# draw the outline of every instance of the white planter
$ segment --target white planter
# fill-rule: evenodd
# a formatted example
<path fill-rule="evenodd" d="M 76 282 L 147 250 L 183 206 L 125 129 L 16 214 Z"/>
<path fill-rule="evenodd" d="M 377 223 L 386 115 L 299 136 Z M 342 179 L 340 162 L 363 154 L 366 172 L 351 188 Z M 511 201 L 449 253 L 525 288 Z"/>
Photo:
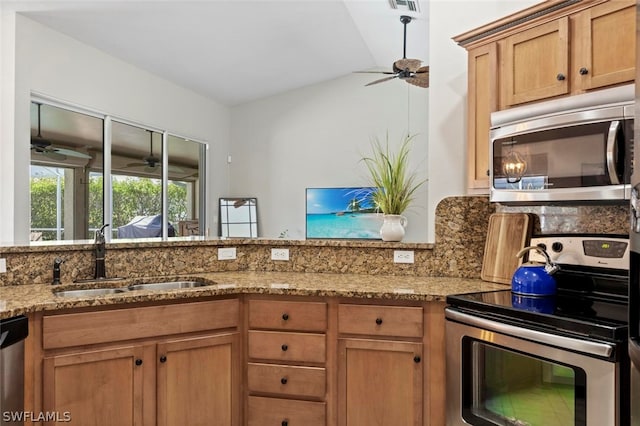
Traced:
<path fill-rule="evenodd" d="M 391 215 L 385 214 L 383 224 L 380 230 L 380 234 L 383 241 L 401 241 L 405 234 L 405 228 L 408 222 L 405 216 L 399 215 Z"/>

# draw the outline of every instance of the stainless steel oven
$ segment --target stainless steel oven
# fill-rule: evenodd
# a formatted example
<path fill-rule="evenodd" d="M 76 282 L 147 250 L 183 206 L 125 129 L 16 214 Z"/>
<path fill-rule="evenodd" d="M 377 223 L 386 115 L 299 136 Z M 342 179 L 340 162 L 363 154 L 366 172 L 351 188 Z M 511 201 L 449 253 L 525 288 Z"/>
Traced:
<path fill-rule="evenodd" d="M 574 201 L 615 200 L 621 201 L 629 199 L 632 149 L 633 145 L 633 85 L 609 89 L 603 93 L 591 93 L 492 113 L 490 156 L 491 201 L 510 203 L 522 203 Z"/>
<path fill-rule="evenodd" d="M 557 295 L 546 297 L 524 297 L 507 290 L 449 296 L 446 310 L 447 380 L 447 425 L 590 426 L 623 426 L 629 424 L 629 361 L 627 353 L 626 334 L 628 329 L 627 310 L 628 238 L 609 236 L 555 236 L 542 239 L 532 239 L 532 243 L 547 245 L 554 261 L 562 265 L 557 277 L 558 289 Z"/>

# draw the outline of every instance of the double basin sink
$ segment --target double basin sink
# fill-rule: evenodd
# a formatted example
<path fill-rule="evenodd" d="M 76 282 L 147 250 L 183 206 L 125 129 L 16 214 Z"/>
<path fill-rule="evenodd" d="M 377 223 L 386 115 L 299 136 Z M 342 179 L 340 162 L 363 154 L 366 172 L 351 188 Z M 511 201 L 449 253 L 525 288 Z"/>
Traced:
<path fill-rule="evenodd" d="M 100 288 L 86 289 L 70 290 L 54 292 L 54 295 L 61 297 L 95 297 L 99 296 L 123 293 L 128 291 L 145 290 L 163 291 L 177 289 L 185 289 L 210 286 L 215 284 L 214 282 L 206 281 L 188 281 L 171 281 L 134 284 L 127 287 L 117 288 Z"/>

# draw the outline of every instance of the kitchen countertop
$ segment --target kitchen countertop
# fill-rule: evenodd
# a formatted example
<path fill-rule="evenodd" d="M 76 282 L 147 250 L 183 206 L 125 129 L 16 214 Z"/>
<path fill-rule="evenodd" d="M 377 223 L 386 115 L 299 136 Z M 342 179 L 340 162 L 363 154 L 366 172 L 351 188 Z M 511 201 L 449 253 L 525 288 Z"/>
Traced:
<path fill-rule="evenodd" d="M 417 301 L 444 301 L 447 295 L 474 292 L 506 289 L 504 285 L 484 281 L 476 279 L 441 277 L 388 276 L 356 274 L 306 273 L 274 272 L 218 272 L 192 275 L 152 277 L 132 280 L 109 280 L 80 284 L 64 284 L 56 286 L 38 284 L 34 285 L 0 286 L 0 319 L 33 312 L 154 301 L 176 300 L 212 296 L 242 294 L 262 294 L 285 295 L 318 296 Z M 125 287 L 133 283 L 187 280 L 196 278 L 213 281 L 214 285 L 187 289 L 156 291 L 148 290 L 139 290 L 94 297 L 63 297 L 55 296 L 52 291 L 86 288 Z"/>

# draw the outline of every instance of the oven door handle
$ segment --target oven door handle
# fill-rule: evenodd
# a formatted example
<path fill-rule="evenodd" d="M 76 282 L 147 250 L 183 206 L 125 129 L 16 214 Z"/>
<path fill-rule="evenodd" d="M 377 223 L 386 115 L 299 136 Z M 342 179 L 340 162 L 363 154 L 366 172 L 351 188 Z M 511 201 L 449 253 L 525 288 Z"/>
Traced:
<path fill-rule="evenodd" d="M 608 132 L 606 148 L 606 157 L 607 169 L 609 178 L 612 185 L 620 184 L 616 167 L 615 155 L 615 151 L 617 139 L 617 135 L 620 128 L 620 120 L 615 120 L 610 123 L 610 126 Z"/>
<path fill-rule="evenodd" d="M 553 334 L 542 332 L 536 330 L 519 327 L 471 315 L 454 310 L 446 307 L 445 312 L 446 318 L 452 320 L 479 328 L 545 344 L 576 351 L 597 356 L 609 358 L 613 355 L 614 344 L 601 343 Z"/>

